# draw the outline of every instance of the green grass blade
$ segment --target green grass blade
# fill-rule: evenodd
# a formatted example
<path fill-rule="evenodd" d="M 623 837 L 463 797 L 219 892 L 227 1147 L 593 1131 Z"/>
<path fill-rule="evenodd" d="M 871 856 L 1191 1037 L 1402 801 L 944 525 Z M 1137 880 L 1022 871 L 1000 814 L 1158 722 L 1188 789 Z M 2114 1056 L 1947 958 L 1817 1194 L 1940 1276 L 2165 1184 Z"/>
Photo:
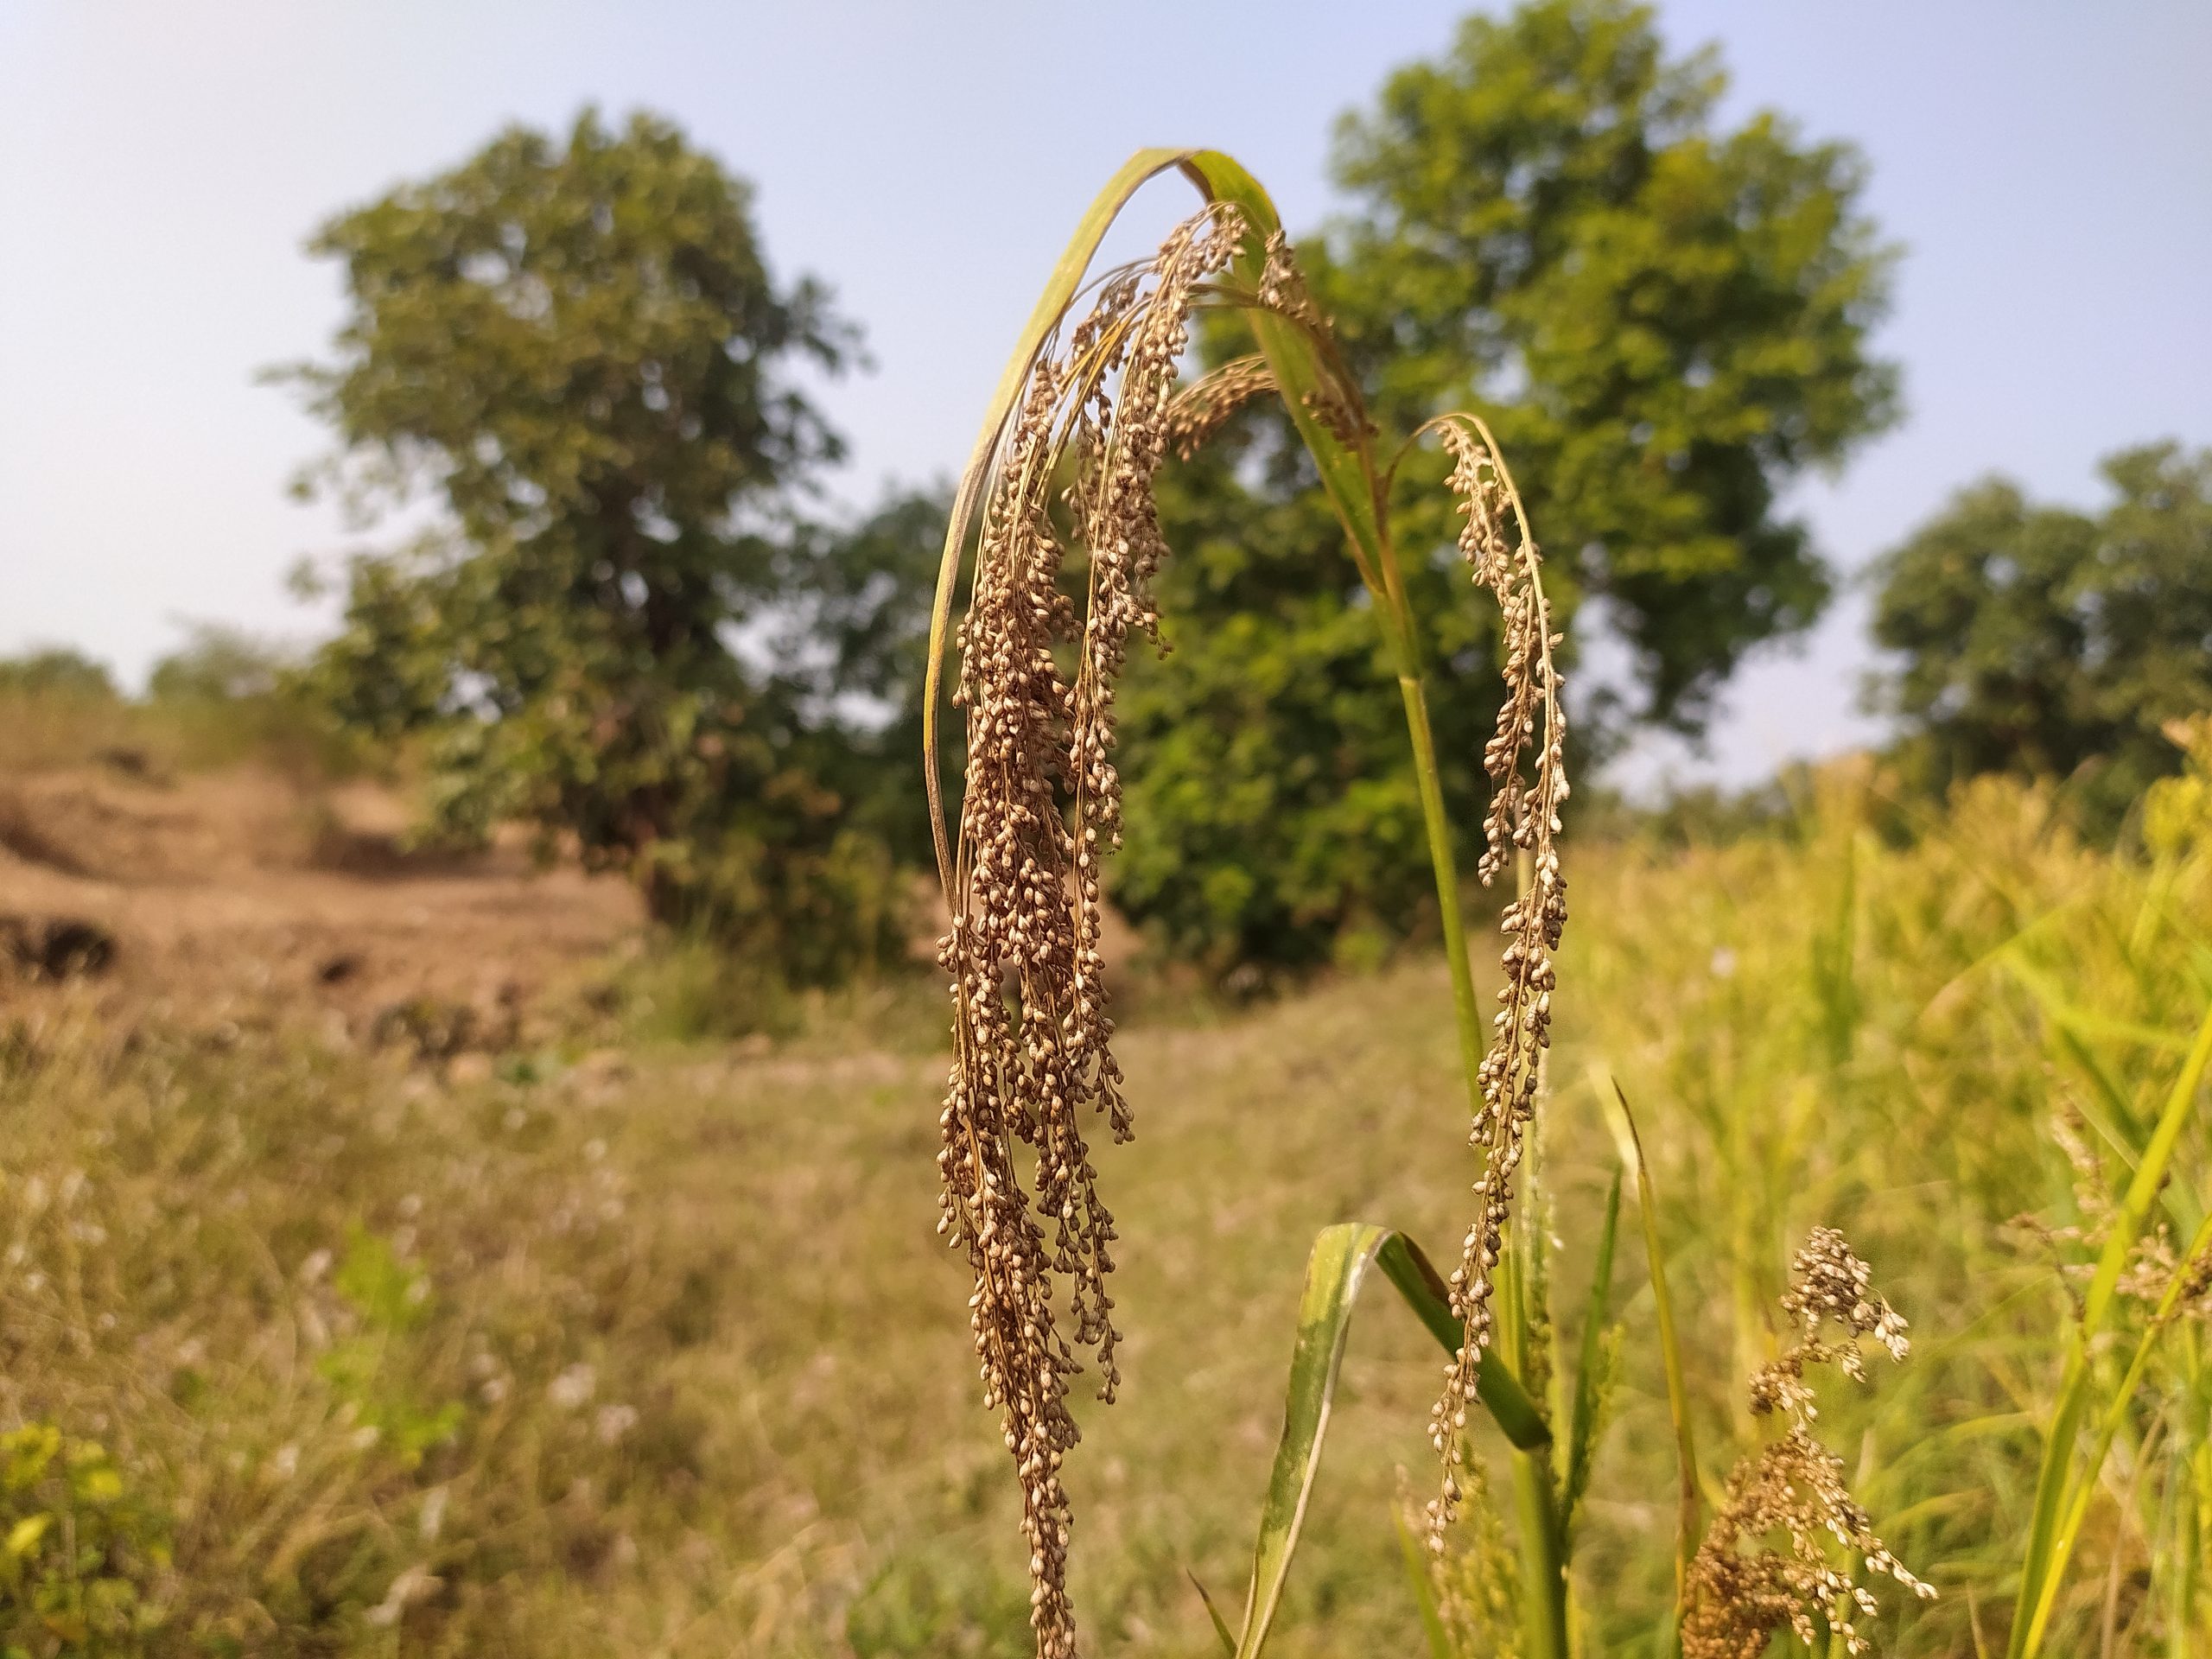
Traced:
<path fill-rule="evenodd" d="M 2094 1103 L 2085 1103 L 2085 1116 L 2102 1139 L 2133 1169 L 2140 1159 L 2140 1137 L 2126 1096 L 2107 1068 L 2083 1039 L 2087 1033 L 2083 1014 L 2069 1001 L 2056 982 L 2024 960 L 2019 950 L 2011 948 L 2000 957 L 2006 972 L 2031 996 L 2050 1026 L 2051 1034 L 2090 1083 L 2095 1094 Z M 2185 1039 L 2173 1046 L 2186 1050 Z"/>
<path fill-rule="evenodd" d="M 1236 1638 L 1204 1584 L 1194 1573 L 1186 1568 L 1186 1575 L 1198 1595 L 1211 1623 L 1224 1652 L 1234 1659 L 1236 1647 Z"/>
<path fill-rule="evenodd" d="M 1968 1583 L 1965 1587 L 1967 1608 L 1968 1629 L 1973 1643 L 1975 1659 L 1991 1659 L 1980 1627 L 1980 1611 L 1972 1585 Z"/>
<path fill-rule="evenodd" d="M 2008 1659 L 2034 1659 L 2046 1631 L 2036 1615 L 2047 1601 L 2046 1585 L 2054 1576 L 2058 1541 L 2070 1499 L 2074 1454 L 2094 1379 L 2088 1355 L 2108 1316 L 2122 1270 L 2161 1185 L 2212 1057 L 2212 1012 L 2207 1013 L 2113 1218 L 2064 1362 L 2052 1424 L 2047 1436 L 2008 1650 Z"/>
<path fill-rule="evenodd" d="M 1813 980 L 1831 1066 L 1840 1068 L 1850 1060 L 1860 1012 L 1855 975 L 1858 868 L 1859 858 L 1857 830 L 1847 826 L 1845 842 L 1842 875 L 1831 931 L 1815 935 L 1812 955 Z"/>
<path fill-rule="evenodd" d="M 1676 1440 L 1679 1477 L 1675 1571 L 1678 1622 L 1690 1565 L 1701 1532 L 1700 1484 L 1681 1347 L 1666 1280 L 1664 1248 L 1660 1237 L 1656 1199 L 1636 1122 L 1623 1089 L 1609 1074 L 1593 1067 L 1601 1105 L 1605 1107 L 1623 1160 L 1634 1175 L 1659 1336 L 1669 1414 Z M 1605 1105 L 1608 1092 L 1618 1109 Z"/>
<path fill-rule="evenodd" d="M 2040 1650 L 2072 1552 L 2085 1521 L 2102 1466 L 2127 1415 L 2154 1351 L 2171 1322 L 2198 1255 L 2212 1240 L 2212 1214 L 2208 1215 L 2181 1255 L 2158 1303 L 2139 1340 L 2127 1369 L 2106 1409 L 2081 1469 L 2074 1479 L 2071 1498 L 2055 1535 L 2028 1633 L 2026 1651 L 2031 1654 Z"/>
<path fill-rule="evenodd" d="M 1597 1414 L 1601 1406 L 1599 1371 L 1605 1363 L 1605 1332 L 1611 1313 L 1611 1289 L 1623 1187 L 1622 1172 L 1617 1168 L 1611 1187 L 1600 1232 L 1585 1315 L 1567 1434 L 1567 1460 L 1559 1522 L 1562 1537 L 1571 1530 L 1576 1507 L 1587 1486 L 1593 1456 Z"/>
<path fill-rule="evenodd" d="M 1286 1399 L 1285 1421 L 1263 1504 L 1241 1637 L 1235 1649 L 1235 1659 L 1252 1659 L 1261 1651 L 1278 1607 L 1306 1513 L 1338 1382 L 1352 1308 L 1366 1272 L 1391 1232 L 1367 1224 L 1338 1224 L 1321 1230 L 1309 1257 Z"/>

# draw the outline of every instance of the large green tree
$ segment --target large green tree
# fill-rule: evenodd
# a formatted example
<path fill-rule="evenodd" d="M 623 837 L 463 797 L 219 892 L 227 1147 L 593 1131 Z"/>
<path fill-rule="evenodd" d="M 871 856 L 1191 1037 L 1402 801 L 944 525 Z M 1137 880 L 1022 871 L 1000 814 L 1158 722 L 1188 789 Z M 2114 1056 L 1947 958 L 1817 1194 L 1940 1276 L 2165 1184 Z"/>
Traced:
<path fill-rule="evenodd" d="M 772 648 L 795 598 L 815 586 L 809 556 L 834 556 L 839 544 L 797 525 L 794 492 L 840 445 L 793 377 L 798 365 L 840 365 L 854 340 L 816 284 L 772 279 L 751 219 L 749 188 L 664 122 L 640 114 L 614 130 L 588 110 L 563 140 L 512 128 L 460 166 L 333 219 L 309 248 L 341 264 L 349 307 L 333 361 L 289 370 L 339 435 L 340 454 L 321 478 L 373 508 L 427 496 L 443 510 L 425 535 L 346 562 L 344 628 L 315 659 L 312 680 L 347 722 L 383 734 L 423 734 L 433 827 L 465 835 L 519 819 L 596 865 L 633 872 L 658 916 L 739 937 L 804 978 L 839 973 L 886 936 L 889 876 L 880 840 L 855 829 L 829 774 L 846 766 L 846 735 L 812 685 Z"/>
<path fill-rule="evenodd" d="M 1906 753 L 1936 785 L 1993 770 L 2074 779 L 2092 822 L 2113 820 L 2154 778 L 2178 770 L 2182 753 L 2160 730 L 2165 721 L 2212 709 L 2212 449 L 2190 453 L 2169 442 L 2118 452 L 2101 466 L 2114 498 L 2101 514 L 2031 503 L 2014 483 L 1994 478 L 1969 487 L 1880 563 L 1873 635 L 1899 662 L 1876 683 L 1878 705 L 1901 717 L 1908 734 Z"/>
<path fill-rule="evenodd" d="M 1710 51 L 1669 60 L 1647 7 L 1621 0 L 1532 0 L 1505 17 L 1471 16 L 1441 58 L 1402 68 L 1339 130 L 1335 175 L 1357 210 L 1300 250 L 1389 442 L 1453 405 L 1488 410 L 1530 505 L 1561 613 L 1593 597 L 1630 652 L 1630 686 L 1617 707 L 1576 700 L 1584 730 L 1618 734 L 1630 719 L 1698 730 L 1717 687 L 1749 648 L 1811 622 L 1832 583 L 1803 526 L 1777 510 L 1778 491 L 1806 467 L 1836 463 L 1895 414 L 1895 370 L 1870 354 L 1866 334 L 1886 306 L 1888 257 L 1859 205 L 1864 167 L 1847 146 L 1808 142 L 1772 112 L 1725 127 L 1716 113 L 1726 78 Z M 1178 556 L 1163 581 L 1171 656 L 1132 675 L 1123 695 L 1128 848 L 1117 868 L 1119 901 L 1185 953 L 1229 964 L 1298 964 L 1381 949 L 1420 915 L 1419 804 L 1401 741 L 1370 691 L 1386 669 L 1351 563 L 1296 445 L 1269 416 L 1248 420 L 1171 482 L 1165 507 Z M 1428 616 L 1440 742 L 1454 794 L 1477 798 L 1480 747 L 1494 711 L 1493 627 L 1468 594 L 1436 466 L 1416 461 L 1398 490 L 1409 554 L 1434 550 L 1414 575 Z"/>

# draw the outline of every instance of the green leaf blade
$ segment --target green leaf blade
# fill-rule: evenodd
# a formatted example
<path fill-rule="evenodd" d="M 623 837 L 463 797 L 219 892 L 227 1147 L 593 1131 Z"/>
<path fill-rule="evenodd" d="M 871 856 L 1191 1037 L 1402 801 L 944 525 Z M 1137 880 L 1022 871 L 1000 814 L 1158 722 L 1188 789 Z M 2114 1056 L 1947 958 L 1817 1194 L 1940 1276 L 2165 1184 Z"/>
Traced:
<path fill-rule="evenodd" d="M 1279 1605 L 1306 1513 L 1338 1382 L 1351 1310 L 1366 1273 L 1390 1232 L 1367 1224 L 1338 1224 L 1322 1230 L 1309 1257 L 1285 1403 L 1285 1421 L 1263 1503 L 1243 1630 L 1234 1659 L 1253 1659 L 1262 1649 Z"/>
<path fill-rule="evenodd" d="M 1285 1402 L 1285 1418 L 1263 1504 L 1242 1632 L 1233 1659 L 1257 1659 L 1278 1610 L 1318 1470 L 1354 1305 L 1370 1268 L 1377 1265 L 1446 1351 L 1456 1352 L 1462 1333 L 1441 1280 L 1418 1246 L 1403 1234 L 1371 1224 L 1338 1224 L 1321 1230 L 1309 1256 Z M 1525 1450 L 1548 1445 L 1551 1436 L 1539 1408 L 1494 1354 L 1484 1354 L 1478 1396 L 1516 1446 Z"/>
<path fill-rule="evenodd" d="M 1611 1313 L 1611 1290 L 1623 1189 L 1623 1171 L 1617 1169 L 1611 1185 L 1586 1303 L 1567 1436 L 1567 1462 L 1558 1525 L 1563 1535 L 1570 1531 L 1578 1503 L 1587 1488 L 1601 1407 L 1607 1328 Z"/>

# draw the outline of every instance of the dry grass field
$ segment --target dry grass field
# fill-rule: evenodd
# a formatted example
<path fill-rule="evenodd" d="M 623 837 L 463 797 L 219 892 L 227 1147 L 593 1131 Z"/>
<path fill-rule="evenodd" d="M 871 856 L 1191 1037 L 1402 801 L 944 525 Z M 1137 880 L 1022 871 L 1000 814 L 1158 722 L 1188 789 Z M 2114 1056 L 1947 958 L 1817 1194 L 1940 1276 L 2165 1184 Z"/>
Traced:
<path fill-rule="evenodd" d="M 0 1529 L 58 1516 L 90 1554 L 11 1543 L 0 1607 L 54 1653 L 1014 1655 L 1027 1650 L 1027 1585 L 1003 1452 L 976 1395 L 963 1266 L 932 1237 L 943 993 L 925 976 L 780 1008 L 766 1033 L 717 1020 L 711 958 L 642 950 L 622 892 L 505 859 L 430 872 L 314 858 L 316 814 L 268 774 L 181 768 L 163 782 L 42 764 L 10 775 L 0 912 L 86 917 L 113 934 L 110 969 L 54 983 L 17 971 L 0 995 L 0 1419 L 59 1435 L 49 1463 L 15 1437 Z M 1758 1437 L 1741 1385 L 1777 1341 L 1774 1305 L 1792 1250 L 1815 1224 L 1843 1226 L 1912 1326 L 1916 1352 L 1867 1397 L 1837 1392 L 1821 1419 L 1889 1542 L 1942 1593 L 1897 1609 L 1876 1633 L 1885 1652 L 1936 1656 L 2000 1646 L 2069 1307 L 2062 1260 L 2173 1076 L 2212 990 L 2212 866 L 2202 782 L 2171 786 L 2125 855 L 2082 848 L 2044 791 L 1990 784 L 1932 819 L 1891 802 L 1869 769 L 1841 766 L 1771 832 L 1711 847 L 1586 841 L 1568 853 L 1574 896 L 1541 1155 L 1560 1262 L 1560 1341 L 1573 1342 L 1592 1227 L 1616 1160 L 1597 1090 L 1615 1077 L 1643 1111 L 1710 1487 Z M 1188 1573 L 1233 1601 L 1272 1450 L 1306 1249 L 1328 1221 L 1378 1219 L 1447 1246 L 1462 1227 L 1470 1165 L 1443 967 L 1419 951 L 1392 969 L 1238 1011 L 1134 976 L 1122 1052 L 1139 1139 L 1102 1160 L 1120 1223 L 1126 1389 L 1071 1459 L 1077 1602 L 1099 1652 L 1193 1655 L 1212 1640 Z M 1402 1308 L 1378 1300 L 1360 1316 L 1281 1653 L 1415 1652 L 1421 1639 L 1391 1519 L 1401 1466 L 1422 1487 L 1437 1354 Z M 2156 1370 L 2152 1412 L 2115 1452 L 2071 1572 L 2056 1651 L 2169 1653 L 2211 1494 L 2200 1319 L 2188 1319 Z M 1588 1653 L 1653 1653 L 1669 1597 L 1673 1460 L 1643 1268 L 1625 1250 L 1615 1281 L 1625 1322 L 1613 1412 L 1576 1557 L 1576 1610 Z M 2202 1121 L 2188 1133 L 2165 1207 L 2177 1225 L 2212 1199 Z M 480 1010 L 461 1038 L 378 1014 L 412 999 Z M 323 809 L 372 835 L 372 791 Z"/>

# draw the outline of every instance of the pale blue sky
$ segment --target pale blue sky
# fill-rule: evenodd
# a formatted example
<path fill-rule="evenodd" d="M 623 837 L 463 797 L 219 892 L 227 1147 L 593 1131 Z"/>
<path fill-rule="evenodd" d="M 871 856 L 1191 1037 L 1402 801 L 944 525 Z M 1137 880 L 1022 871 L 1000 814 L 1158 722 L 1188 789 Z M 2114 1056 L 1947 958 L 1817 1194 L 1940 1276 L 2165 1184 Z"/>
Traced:
<path fill-rule="evenodd" d="M 568 3 L 531 0 L 0 0 L 0 652 L 42 640 L 77 644 L 135 679 L 194 617 L 302 636 L 318 623 L 283 592 L 288 566 L 345 539 L 329 511 L 289 503 L 283 485 L 321 437 L 284 393 L 253 384 L 257 366 L 317 352 L 339 315 L 334 272 L 299 255 L 302 236 L 327 213 L 461 157 L 507 118 L 558 124 L 584 100 L 664 111 L 757 184 L 759 217 L 778 270 L 820 274 L 866 327 L 878 369 L 824 393 L 854 451 L 831 491 L 852 501 L 956 467 L 1014 329 L 1080 204 L 1131 148 L 1173 142 L 1229 148 L 1271 186 L 1294 230 L 1331 211 L 1325 160 L 1335 114 L 1368 99 L 1390 67 L 1443 45 L 1462 6 L 1251 0 L 1131 4 Z M 1861 565 L 1971 478 L 1999 468 L 2059 499 L 2094 499 L 2094 459 L 2120 444 L 2166 435 L 2212 443 L 2212 4 L 1669 0 L 1661 24 L 1676 48 L 1718 39 L 1735 77 L 1732 114 L 1769 105 L 1868 153 L 1873 213 L 1907 251 L 1884 348 L 1905 364 L 1908 421 L 1834 480 L 1801 492 L 1824 550 L 1846 570 Z M 1704 772 L 1740 779 L 1866 734 L 1851 711 L 1866 653 L 1861 607 L 1843 603 L 1801 657 L 1777 656 L 1740 676 Z M 1635 760 L 1640 776 L 1685 761 L 1656 744 Z M 1182 208 L 1171 187 L 1146 210 L 1160 225 Z"/>

